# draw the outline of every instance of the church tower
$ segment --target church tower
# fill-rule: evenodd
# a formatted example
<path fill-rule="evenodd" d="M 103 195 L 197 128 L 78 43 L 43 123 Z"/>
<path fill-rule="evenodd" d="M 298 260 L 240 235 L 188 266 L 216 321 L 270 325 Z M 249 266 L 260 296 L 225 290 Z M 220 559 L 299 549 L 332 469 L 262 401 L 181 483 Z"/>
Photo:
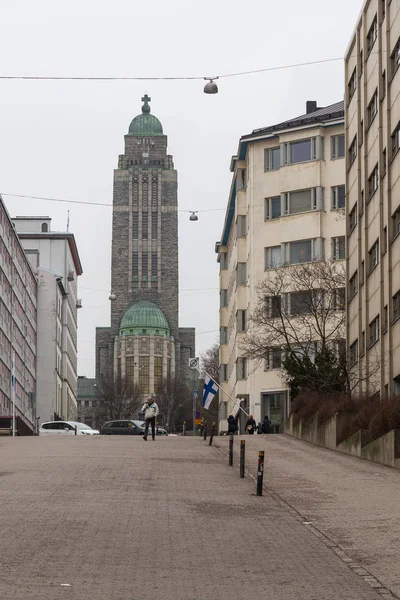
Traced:
<path fill-rule="evenodd" d="M 173 158 L 167 154 L 167 139 L 160 122 L 150 111 L 150 99 L 146 94 L 143 98 L 142 112 L 132 120 L 125 138 L 125 153 L 119 156 L 118 167 L 114 172 L 111 281 L 112 300 L 111 305 L 111 327 L 96 329 L 96 378 L 111 372 L 132 378 L 141 385 L 144 394 L 155 393 L 160 379 L 184 371 L 189 357 L 194 356 L 194 328 L 179 329 L 178 226 L 177 172 L 174 167 Z"/>

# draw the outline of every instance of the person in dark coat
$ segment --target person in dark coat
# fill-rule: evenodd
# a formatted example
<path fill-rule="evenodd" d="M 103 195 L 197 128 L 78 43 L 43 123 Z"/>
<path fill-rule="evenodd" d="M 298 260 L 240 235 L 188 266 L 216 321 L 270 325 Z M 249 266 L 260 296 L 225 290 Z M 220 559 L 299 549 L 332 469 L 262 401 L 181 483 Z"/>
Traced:
<path fill-rule="evenodd" d="M 233 415 L 230 415 L 227 420 L 228 422 L 228 434 L 232 433 L 235 434 L 237 430 L 237 426 L 236 421 Z"/>
<path fill-rule="evenodd" d="M 262 425 L 262 429 L 263 433 L 267 434 L 270 433 L 270 421 L 268 417 L 269 416 L 265 416 Z"/>
<path fill-rule="evenodd" d="M 253 415 L 249 415 L 249 417 L 246 423 L 245 428 L 248 434 L 254 434 L 255 428 L 256 430 L 256 422 L 253 417 Z"/>

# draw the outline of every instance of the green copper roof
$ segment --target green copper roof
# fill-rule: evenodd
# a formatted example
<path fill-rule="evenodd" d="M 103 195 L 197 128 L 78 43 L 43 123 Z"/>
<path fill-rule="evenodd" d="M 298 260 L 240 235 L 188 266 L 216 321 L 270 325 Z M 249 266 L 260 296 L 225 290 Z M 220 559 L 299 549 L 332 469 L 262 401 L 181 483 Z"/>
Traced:
<path fill-rule="evenodd" d="M 163 135 L 163 130 L 160 121 L 154 116 L 150 114 L 150 107 L 148 103 L 152 100 L 147 94 L 141 99 L 144 103 L 142 107 L 142 114 L 135 117 L 130 124 L 128 135 L 137 136 L 158 136 Z"/>
<path fill-rule="evenodd" d="M 162 311 L 153 303 L 146 301 L 141 301 L 131 306 L 125 313 L 121 321 L 120 328 L 120 335 L 153 335 L 170 336 L 170 329 L 168 321 Z"/>

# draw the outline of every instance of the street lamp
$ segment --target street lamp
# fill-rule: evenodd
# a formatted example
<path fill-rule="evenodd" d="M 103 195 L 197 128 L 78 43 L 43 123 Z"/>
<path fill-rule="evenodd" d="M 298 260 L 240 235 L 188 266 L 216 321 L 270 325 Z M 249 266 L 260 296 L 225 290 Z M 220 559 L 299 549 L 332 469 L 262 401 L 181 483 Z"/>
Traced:
<path fill-rule="evenodd" d="M 191 214 L 189 218 L 190 221 L 198 221 L 197 211 L 191 211 Z"/>
<path fill-rule="evenodd" d="M 218 77 L 212 78 L 205 77 L 204 79 L 208 81 L 204 87 L 204 93 L 209 94 L 217 94 L 218 92 L 218 87 L 216 83 L 215 83 L 213 79 L 218 79 Z"/>
<path fill-rule="evenodd" d="M 112 301 L 116 300 L 116 296 L 112 291 L 109 297 L 109 300 Z"/>

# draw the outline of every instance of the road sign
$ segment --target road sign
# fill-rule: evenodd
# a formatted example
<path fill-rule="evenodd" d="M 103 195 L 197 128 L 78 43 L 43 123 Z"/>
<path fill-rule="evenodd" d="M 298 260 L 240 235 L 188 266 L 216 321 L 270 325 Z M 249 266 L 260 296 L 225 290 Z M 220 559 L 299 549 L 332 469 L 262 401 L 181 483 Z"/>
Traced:
<path fill-rule="evenodd" d="M 194 357 L 189 359 L 188 364 L 190 369 L 198 369 L 199 367 L 199 359 L 198 357 Z"/>
<path fill-rule="evenodd" d="M 195 419 L 195 425 L 201 425 L 202 423 L 202 419 Z"/>
<path fill-rule="evenodd" d="M 201 414 L 199 410 L 196 410 L 195 413 L 195 420 L 197 420 L 201 419 Z"/>

